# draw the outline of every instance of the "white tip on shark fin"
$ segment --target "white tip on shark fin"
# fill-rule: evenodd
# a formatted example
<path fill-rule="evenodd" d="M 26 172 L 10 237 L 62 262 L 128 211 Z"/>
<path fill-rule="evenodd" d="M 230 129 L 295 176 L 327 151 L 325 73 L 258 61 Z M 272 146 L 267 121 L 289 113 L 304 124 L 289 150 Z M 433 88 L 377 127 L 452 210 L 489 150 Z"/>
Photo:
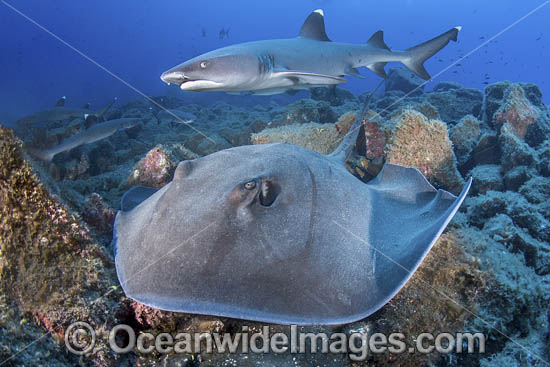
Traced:
<path fill-rule="evenodd" d="M 456 30 L 460 31 L 462 30 L 462 26 L 457 26 L 453 28 L 458 29 Z"/>
<path fill-rule="evenodd" d="M 318 9 L 314 11 L 314 12 L 319 14 L 324 17 L 324 11 L 322 9 Z"/>
<path fill-rule="evenodd" d="M 84 119 L 86 120 L 89 115 L 90 114 L 84 114 Z"/>
<path fill-rule="evenodd" d="M 66 96 L 62 96 L 61 99 L 66 100 L 67 97 Z"/>

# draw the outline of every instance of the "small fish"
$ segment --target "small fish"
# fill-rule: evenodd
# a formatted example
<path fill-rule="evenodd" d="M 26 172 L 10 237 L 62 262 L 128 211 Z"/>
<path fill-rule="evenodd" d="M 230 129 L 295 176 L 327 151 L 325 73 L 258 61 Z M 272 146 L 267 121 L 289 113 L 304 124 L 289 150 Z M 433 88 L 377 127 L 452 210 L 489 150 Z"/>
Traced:
<path fill-rule="evenodd" d="M 222 28 L 219 32 L 219 39 L 221 40 L 229 37 L 229 28 L 225 29 L 226 28 Z"/>
<path fill-rule="evenodd" d="M 484 81 L 483 84 L 488 85 L 489 83 L 490 82 Z"/>
<path fill-rule="evenodd" d="M 30 155 L 47 162 L 50 162 L 54 156 L 62 152 L 71 150 L 79 146 L 92 143 L 106 138 L 119 131 L 133 127 L 140 121 L 136 118 L 122 118 L 96 124 L 91 127 L 80 132 L 64 140 L 58 145 L 48 149 L 43 150 L 33 149 L 28 150 Z"/>
<path fill-rule="evenodd" d="M 201 29 L 202 37 L 206 37 L 207 34 L 205 28 L 203 28 Z"/>

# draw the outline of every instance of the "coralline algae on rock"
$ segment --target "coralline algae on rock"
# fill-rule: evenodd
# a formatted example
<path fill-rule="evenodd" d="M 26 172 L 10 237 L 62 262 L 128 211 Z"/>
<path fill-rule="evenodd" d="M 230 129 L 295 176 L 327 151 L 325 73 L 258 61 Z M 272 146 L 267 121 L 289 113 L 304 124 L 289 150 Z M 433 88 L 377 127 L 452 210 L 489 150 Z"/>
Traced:
<path fill-rule="evenodd" d="M 467 115 L 460 120 L 450 131 L 450 136 L 459 165 L 465 162 L 481 137 L 481 122 L 471 115 Z"/>
<path fill-rule="evenodd" d="M 530 125 L 535 124 L 540 114 L 540 110 L 532 105 L 526 97 L 523 88 L 517 84 L 510 84 L 504 91 L 503 102 L 497 111 L 492 115 L 492 123 L 497 129 L 505 124 L 509 124 L 509 130 L 519 138 L 524 139 Z"/>
<path fill-rule="evenodd" d="M 351 126 L 355 117 L 351 114 L 345 114 L 334 124 L 321 124 L 317 123 L 299 124 L 295 124 L 266 129 L 251 136 L 251 140 L 253 144 L 266 144 L 280 142 L 286 142 L 305 147 L 323 154 L 329 154 L 337 147 Z"/>
<path fill-rule="evenodd" d="M 111 286 L 117 284 L 111 261 L 91 239 L 89 233 L 69 210 L 56 199 L 52 197 L 34 175 L 29 165 L 24 161 L 20 142 L 14 139 L 11 130 L 0 127 L 0 290 L 14 301 L 21 312 L 52 334 L 60 343 L 68 326 L 75 321 L 86 321 L 96 330 L 104 330 L 115 323 L 115 313 L 120 293 L 114 292 Z M 114 359 L 106 344 L 98 340 L 96 353 L 91 358 L 97 366 L 114 366 Z M 9 353 L 14 355 L 19 351 L 11 349 Z"/>
<path fill-rule="evenodd" d="M 430 182 L 453 192 L 459 192 L 465 183 L 456 167 L 456 160 L 446 126 L 443 122 L 436 120 L 430 120 L 420 113 L 413 110 L 406 110 L 393 120 L 393 126 L 384 153 L 387 162 L 412 167 L 418 168 Z"/>
<path fill-rule="evenodd" d="M 136 164 L 127 180 L 127 186 L 143 185 L 158 188 L 162 187 L 169 182 L 176 167 L 178 162 L 183 159 L 190 159 L 199 158 L 196 154 L 182 146 L 174 148 L 168 148 L 161 145 L 159 145 L 152 149 Z M 179 154 L 175 151 L 178 150 Z"/>

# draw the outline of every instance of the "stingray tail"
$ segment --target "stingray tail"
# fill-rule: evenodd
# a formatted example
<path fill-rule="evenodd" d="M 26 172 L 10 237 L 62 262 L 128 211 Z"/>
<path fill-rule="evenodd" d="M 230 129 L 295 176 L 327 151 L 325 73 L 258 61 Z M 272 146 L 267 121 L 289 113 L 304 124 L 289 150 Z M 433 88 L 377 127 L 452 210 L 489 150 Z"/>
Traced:
<path fill-rule="evenodd" d="M 458 33 L 461 29 L 461 27 L 457 26 L 442 34 L 430 40 L 416 46 L 410 48 L 405 51 L 406 58 L 402 62 L 404 65 L 420 77 L 426 80 L 431 80 L 431 77 L 424 67 L 424 62 L 448 44 L 451 40 L 456 42 Z"/>

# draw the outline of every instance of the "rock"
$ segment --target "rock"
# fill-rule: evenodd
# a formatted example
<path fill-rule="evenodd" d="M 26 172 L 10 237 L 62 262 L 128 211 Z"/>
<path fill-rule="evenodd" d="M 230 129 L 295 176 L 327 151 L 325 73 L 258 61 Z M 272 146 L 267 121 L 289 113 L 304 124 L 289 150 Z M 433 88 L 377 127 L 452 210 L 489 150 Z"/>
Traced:
<path fill-rule="evenodd" d="M 131 187 L 132 186 L 141 185 L 158 188 L 162 187 L 169 182 L 178 162 L 172 160 L 169 153 L 166 151 L 162 145 L 158 145 L 147 153 L 145 157 L 138 162 L 133 169 L 127 181 L 127 186 Z"/>
<path fill-rule="evenodd" d="M 445 124 L 437 120 L 430 120 L 420 113 L 413 110 L 407 110 L 392 120 L 393 125 L 385 150 L 386 162 L 418 168 L 431 183 L 456 193 L 460 192 L 465 183 L 457 169 L 455 157 Z"/>
<path fill-rule="evenodd" d="M 492 134 L 484 134 L 479 140 L 469 155 L 464 163 L 460 164 L 459 169 L 461 173 L 465 174 L 478 165 L 493 164 L 500 164 L 501 156 L 502 155 L 501 150 L 497 136 Z"/>
<path fill-rule="evenodd" d="M 527 181 L 520 187 L 519 192 L 532 204 L 541 204 L 547 202 L 550 197 L 550 179 L 546 177 L 541 177 L 535 175 Z"/>
<path fill-rule="evenodd" d="M 517 166 L 523 166 L 534 167 L 538 164 L 536 152 L 517 136 L 515 128 L 510 123 L 505 123 L 500 130 L 499 142 L 502 152 L 501 161 L 503 172 L 505 173 Z"/>
<path fill-rule="evenodd" d="M 131 300 L 126 307 L 133 316 L 134 322 L 138 324 L 140 328 L 144 329 L 159 328 L 171 329 L 175 328 L 177 318 L 175 313 L 165 311 L 150 307 L 135 301 Z"/>
<path fill-rule="evenodd" d="M 538 118 L 537 123 L 531 124 L 527 127 L 527 130 L 524 139 L 527 144 L 532 147 L 536 148 L 540 146 L 545 142 L 550 140 L 550 115 L 546 114 L 541 114 Z"/>
<path fill-rule="evenodd" d="M 388 118 L 392 119 L 398 116 L 407 110 L 411 110 L 418 111 L 430 120 L 434 119 L 436 120 L 440 120 L 440 116 L 439 113 L 435 107 L 429 103 L 425 102 L 423 103 L 413 103 L 400 108 L 395 110 L 389 114 Z"/>
<path fill-rule="evenodd" d="M 530 235 L 538 240 L 546 243 L 550 243 L 550 222 L 539 213 L 529 204 L 525 201 L 517 201 L 507 209 L 509 216 L 513 219 L 515 224 L 527 230 Z"/>
<path fill-rule="evenodd" d="M 454 124 L 467 115 L 472 115 L 476 117 L 480 117 L 483 103 L 483 93 L 477 89 L 461 88 L 454 88 L 444 91 L 426 93 L 427 101 L 435 107 L 439 113 L 442 120 L 449 124 Z"/>
<path fill-rule="evenodd" d="M 400 67 L 390 69 L 387 77 L 385 81 L 385 91 L 400 91 L 413 96 L 417 96 L 423 93 L 424 86 L 420 86 L 425 82 L 423 80 L 407 69 Z"/>
<path fill-rule="evenodd" d="M 473 182 L 471 190 L 472 195 L 481 194 L 486 194 L 489 190 L 498 191 L 504 191 L 504 186 L 503 179 L 500 173 L 500 166 L 496 165 L 480 165 L 471 170 L 470 174 L 473 178 Z"/>
<path fill-rule="evenodd" d="M 100 234 L 111 237 L 112 233 L 115 216 L 115 211 L 105 203 L 100 195 L 96 193 L 92 193 L 86 197 L 83 209 L 81 209 L 81 215 L 83 220 L 90 226 Z"/>
<path fill-rule="evenodd" d="M 536 123 L 540 113 L 539 109 L 531 105 L 525 96 L 523 88 L 518 84 L 510 84 L 505 90 L 501 105 L 492 117 L 492 125 L 499 130 L 504 124 L 509 124 L 509 130 L 520 139 L 523 140 L 527 132 L 529 126 Z"/>
<path fill-rule="evenodd" d="M 491 218 L 484 225 L 483 230 L 489 234 L 493 240 L 506 245 L 510 252 L 514 253 L 521 252 L 525 260 L 525 265 L 534 269 L 536 274 L 543 276 L 550 273 L 550 248 L 548 245 L 538 241 L 517 227 L 512 219 L 508 216 L 504 214 L 499 214 Z"/>
<path fill-rule="evenodd" d="M 518 191 L 519 188 L 527 181 L 531 179 L 534 175 L 533 170 L 528 168 L 525 166 L 519 166 L 513 168 L 505 174 L 504 179 L 504 183 L 506 190 L 514 191 Z"/>
<path fill-rule="evenodd" d="M 450 133 L 450 138 L 453 144 L 455 153 L 459 166 L 464 164 L 477 144 L 481 136 L 481 131 L 480 122 L 473 115 L 467 115 L 460 120 L 456 125 L 451 128 Z"/>
<path fill-rule="evenodd" d="M 328 102 L 322 101 L 314 101 L 310 99 L 302 99 L 287 107 L 284 115 L 280 120 L 276 122 L 276 126 L 283 125 L 287 125 L 297 123 L 317 122 L 322 123 L 334 123 L 338 117 L 338 116 L 331 108 Z"/>
<path fill-rule="evenodd" d="M 15 140 L 11 130 L 0 127 L 0 197 L 2 201 L 0 208 L 0 294 L 8 296 L 14 302 L 27 321 L 44 329 L 57 343 L 63 343 L 65 332 L 69 325 L 77 321 L 87 322 L 97 332 L 108 330 L 121 321 L 116 318 L 121 292 L 110 287 L 117 283 L 112 261 L 91 238 L 88 232 L 71 212 L 55 198 L 51 196 L 39 181 L 23 158 L 20 141 Z M 114 366 L 124 360 L 114 356 L 104 338 L 97 338 L 94 353 L 82 358 L 97 366 Z M 71 365 L 78 364 L 76 356 Z M 26 365 L 38 365 L 29 361 Z M 14 355 L 20 351 L 11 350 Z M 22 318 L 18 324 L 24 324 Z"/>
<path fill-rule="evenodd" d="M 249 129 L 245 129 L 243 128 L 239 129 L 227 128 L 223 128 L 218 131 L 219 135 L 226 139 L 232 146 L 250 145 L 250 134 L 253 132 Z"/>
<path fill-rule="evenodd" d="M 314 123 L 306 124 L 295 124 L 266 129 L 259 133 L 252 134 L 251 138 L 252 144 L 267 144 L 279 142 L 286 142 L 305 147 L 323 154 L 329 154 L 337 147 L 345 135 L 345 132 L 339 132 L 334 125 Z"/>
<path fill-rule="evenodd" d="M 489 126 L 493 126 L 493 117 L 496 111 L 499 109 L 503 102 L 504 97 L 504 93 L 507 88 L 511 83 L 508 81 L 504 81 L 491 84 L 485 87 L 485 99 L 483 109 L 483 119 Z"/>
<path fill-rule="evenodd" d="M 84 152 L 82 152 L 79 158 L 74 158 L 58 164 L 60 170 L 62 179 L 75 180 L 86 176 L 90 167 L 88 155 Z"/>
<path fill-rule="evenodd" d="M 468 223 L 471 225 L 481 229 L 487 221 L 489 219 L 494 217 L 499 214 L 507 214 L 507 207 L 510 201 L 514 199 L 514 193 L 510 194 L 509 192 L 506 193 L 494 191 L 489 191 L 485 194 L 484 194 L 469 198 L 464 204 L 467 210 L 468 216 Z"/>
<path fill-rule="evenodd" d="M 194 134 L 189 140 L 186 144 L 191 151 L 194 152 L 200 156 L 204 156 L 224 149 L 230 148 L 233 146 L 227 140 L 220 135 L 216 133 L 210 133 L 205 136 L 202 134 Z"/>
<path fill-rule="evenodd" d="M 544 105 L 542 97 L 543 95 L 541 90 L 539 86 L 535 84 L 531 83 L 518 83 L 524 91 L 526 97 L 532 105 L 533 105 L 539 108 L 544 108 Z"/>
<path fill-rule="evenodd" d="M 455 82 L 445 81 L 447 82 L 441 82 L 437 84 L 433 87 L 433 92 L 443 92 L 456 89 L 461 89 L 464 87 L 460 84 Z"/>
<path fill-rule="evenodd" d="M 314 88 L 310 89 L 311 95 L 311 99 L 319 101 L 324 101 L 329 102 L 331 106 L 339 106 L 343 105 L 347 101 L 355 101 L 356 99 L 353 93 L 345 89 L 334 86 L 335 87 L 328 87 Z"/>
<path fill-rule="evenodd" d="M 546 141 L 538 150 L 537 148 L 537 155 L 539 163 L 539 170 L 540 174 L 546 177 L 550 177 L 550 141 Z"/>

